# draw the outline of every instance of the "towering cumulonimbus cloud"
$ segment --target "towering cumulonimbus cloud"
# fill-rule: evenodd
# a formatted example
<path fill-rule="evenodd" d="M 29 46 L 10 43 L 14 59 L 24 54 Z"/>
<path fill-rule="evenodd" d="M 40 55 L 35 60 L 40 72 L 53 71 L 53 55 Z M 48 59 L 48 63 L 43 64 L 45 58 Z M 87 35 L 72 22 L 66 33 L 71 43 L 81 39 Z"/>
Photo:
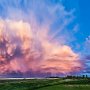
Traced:
<path fill-rule="evenodd" d="M 48 34 L 49 30 L 44 30 L 45 28 L 41 30 L 36 31 L 34 30 L 33 32 L 32 26 L 27 22 L 20 21 L 6 20 L 0 20 L 0 73 L 2 74 L 4 73 L 17 72 L 25 73 L 31 70 L 34 72 L 41 71 L 39 72 L 45 73 L 49 72 L 54 73 L 64 73 L 62 74 L 69 73 L 74 71 L 78 71 L 81 69 L 82 65 L 80 61 L 79 60 L 79 55 L 73 52 L 71 48 L 69 46 L 60 44 L 59 45 L 58 41 L 50 41 L 49 35 Z"/>
<path fill-rule="evenodd" d="M 23 74 L 27 73 L 28 72 L 35 72 L 35 74 L 40 73 L 64 74 L 73 72 L 77 72 L 81 70 L 83 66 L 82 65 L 79 54 L 74 52 L 70 46 L 70 43 L 73 39 L 73 27 L 71 31 L 67 27 L 73 20 L 75 18 L 73 14 L 74 12 L 74 10 L 69 10 L 71 11 L 66 10 L 62 2 L 56 3 L 54 5 L 54 0 L 28 0 L 0 0 L 0 6 L 2 7 L 2 11 L 0 15 L 0 75 L 4 74 L 8 75 L 7 74 L 14 72 L 17 73 L 19 72 Z M 53 2 L 53 4 L 50 3 Z"/>

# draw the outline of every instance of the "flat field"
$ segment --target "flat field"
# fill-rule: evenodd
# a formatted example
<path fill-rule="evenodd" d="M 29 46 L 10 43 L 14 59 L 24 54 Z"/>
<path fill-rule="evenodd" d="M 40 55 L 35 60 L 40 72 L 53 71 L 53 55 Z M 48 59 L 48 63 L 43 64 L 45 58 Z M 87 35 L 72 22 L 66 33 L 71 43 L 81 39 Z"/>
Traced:
<path fill-rule="evenodd" d="M 90 90 L 90 79 L 66 79 L 58 78 L 56 79 L 1 79 L 0 82 L 0 90 Z"/>

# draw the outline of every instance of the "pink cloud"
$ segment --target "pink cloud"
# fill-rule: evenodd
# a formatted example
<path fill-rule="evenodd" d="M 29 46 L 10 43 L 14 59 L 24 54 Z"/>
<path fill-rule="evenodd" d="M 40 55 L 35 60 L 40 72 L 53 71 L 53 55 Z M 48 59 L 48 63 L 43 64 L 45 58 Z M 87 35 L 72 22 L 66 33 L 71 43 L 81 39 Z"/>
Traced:
<path fill-rule="evenodd" d="M 39 28 L 39 30 L 35 30 L 32 28 L 32 24 L 31 24 L 27 22 L 22 21 L 8 20 L 0 20 L 0 71 L 1 75 L 3 73 L 12 72 L 12 71 L 25 73 L 31 70 L 35 72 L 39 71 L 42 72 L 61 73 L 65 74 L 66 73 L 74 72 L 75 71 L 79 71 L 82 67 L 82 65 L 80 61 L 79 60 L 79 54 L 75 53 L 71 48 L 71 47 L 64 44 L 60 44 L 58 40 L 52 41 L 50 41 L 50 37 L 48 33 L 49 33 L 49 29 L 44 27 Z M 63 42 L 63 40 L 60 41 Z"/>

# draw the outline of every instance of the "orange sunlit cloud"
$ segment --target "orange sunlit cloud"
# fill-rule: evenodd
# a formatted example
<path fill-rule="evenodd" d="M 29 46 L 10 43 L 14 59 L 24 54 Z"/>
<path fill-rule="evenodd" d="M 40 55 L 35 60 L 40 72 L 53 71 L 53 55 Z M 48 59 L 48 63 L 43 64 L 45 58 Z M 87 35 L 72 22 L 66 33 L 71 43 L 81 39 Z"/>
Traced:
<path fill-rule="evenodd" d="M 50 37 L 52 37 L 48 35 L 49 31 L 50 30 L 44 27 L 39 30 L 36 30 L 32 29 L 32 25 L 30 23 L 22 21 L 8 20 L 0 20 L 0 71 L 1 75 L 3 73 L 12 72 L 12 71 L 25 73 L 31 70 L 35 72 L 38 71 L 48 73 L 46 72 L 57 73 L 64 73 L 62 74 L 69 73 L 75 71 L 79 71 L 82 67 L 82 65 L 79 59 L 79 54 L 75 53 L 71 48 L 72 47 L 63 44 L 59 44 L 59 41 L 57 40 L 55 40 L 55 42 L 50 41 Z"/>

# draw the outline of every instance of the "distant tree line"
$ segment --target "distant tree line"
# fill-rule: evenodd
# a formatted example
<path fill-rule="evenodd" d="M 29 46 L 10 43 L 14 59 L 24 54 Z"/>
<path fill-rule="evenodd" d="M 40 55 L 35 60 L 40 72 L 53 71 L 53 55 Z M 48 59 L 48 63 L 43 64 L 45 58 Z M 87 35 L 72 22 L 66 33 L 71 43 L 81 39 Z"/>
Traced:
<path fill-rule="evenodd" d="M 70 79 L 89 79 L 90 77 L 88 77 L 88 75 L 76 76 L 70 75 L 68 75 L 65 77 L 54 76 L 46 77 L 47 78 L 57 78 Z"/>
<path fill-rule="evenodd" d="M 69 79 L 88 79 L 89 78 L 88 75 L 76 76 L 68 75 L 64 78 Z"/>

